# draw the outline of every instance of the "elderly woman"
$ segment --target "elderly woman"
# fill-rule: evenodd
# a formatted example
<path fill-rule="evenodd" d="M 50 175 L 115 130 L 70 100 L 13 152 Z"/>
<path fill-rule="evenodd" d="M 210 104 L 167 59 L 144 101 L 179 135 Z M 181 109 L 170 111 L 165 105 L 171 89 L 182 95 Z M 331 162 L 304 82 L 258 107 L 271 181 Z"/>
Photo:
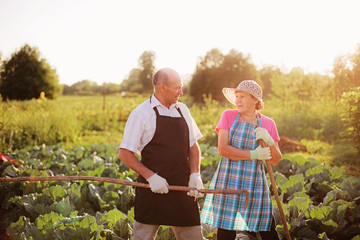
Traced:
<path fill-rule="evenodd" d="M 209 224 L 218 228 L 217 239 L 226 240 L 235 239 L 236 235 L 236 231 L 246 231 L 255 232 L 259 231 L 262 239 L 279 239 L 275 228 L 275 224 L 272 215 L 272 207 L 271 198 L 264 168 L 263 160 L 270 160 L 273 165 L 277 165 L 282 156 L 278 146 L 279 137 L 275 122 L 271 119 L 257 112 L 259 110 L 263 109 L 262 90 L 260 86 L 253 80 L 245 80 L 240 83 L 236 89 L 232 88 L 224 88 L 223 93 L 227 100 L 238 108 L 224 111 L 217 125 L 216 130 L 218 134 L 218 147 L 221 158 L 220 162 L 210 184 L 209 188 L 218 189 L 245 189 L 249 191 L 249 207 L 244 211 L 245 196 L 241 195 L 233 195 L 207 194 L 201 216 L 201 221 L 206 224 Z M 262 148 L 259 143 L 259 139 L 264 140 L 267 146 Z"/>

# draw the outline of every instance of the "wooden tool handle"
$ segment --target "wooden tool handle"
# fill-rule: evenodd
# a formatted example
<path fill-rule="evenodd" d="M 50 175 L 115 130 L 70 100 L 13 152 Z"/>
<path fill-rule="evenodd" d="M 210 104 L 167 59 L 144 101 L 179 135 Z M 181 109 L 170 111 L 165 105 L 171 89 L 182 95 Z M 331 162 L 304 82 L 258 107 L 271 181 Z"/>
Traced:
<path fill-rule="evenodd" d="M 48 177 L 28 177 L 6 178 L 0 178 L 0 182 L 9 182 L 32 181 L 75 181 L 79 180 L 94 181 L 107 182 L 111 183 L 131 186 L 136 187 L 146 188 L 150 188 L 149 184 L 135 182 L 123 180 L 109 178 L 103 177 L 78 176 L 77 176 L 52 176 Z M 246 190 L 221 189 L 203 189 L 197 190 L 196 188 L 192 188 L 184 186 L 168 186 L 168 190 L 181 191 L 185 191 L 187 192 L 191 190 L 196 190 L 199 192 L 209 194 L 246 194 L 245 204 L 244 208 L 246 209 L 248 205 L 249 199 L 249 192 Z"/>
<path fill-rule="evenodd" d="M 274 175 L 270 161 L 271 160 L 266 160 L 266 163 L 270 178 L 271 184 L 274 194 L 277 204 L 280 214 L 287 240 L 291 240 L 291 238 L 287 225 L 286 219 L 281 203 L 278 192 L 276 183 L 274 177 Z M 262 139 L 259 140 L 262 148 L 266 146 L 264 141 Z"/>

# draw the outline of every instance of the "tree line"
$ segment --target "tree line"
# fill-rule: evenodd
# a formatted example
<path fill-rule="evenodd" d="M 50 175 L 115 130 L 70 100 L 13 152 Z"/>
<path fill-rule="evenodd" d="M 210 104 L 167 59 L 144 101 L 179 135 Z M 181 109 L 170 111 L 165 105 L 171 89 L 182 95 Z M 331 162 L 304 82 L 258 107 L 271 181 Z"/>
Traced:
<path fill-rule="evenodd" d="M 334 61 L 332 75 L 323 75 L 316 73 L 306 73 L 300 68 L 294 68 L 289 72 L 285 72 L 278 67 L 269 65 L 259 68 L 252 63 L 250 55 L 244 54 L 234 49 L 225 54 L 218 49 L 212 49 L 199 59 L 195 70 L 189 82 L 185 84 L 184 91 L 196 102 L 201 102 L 210 97 L 218 101 L 225 101 L 220 90 L 224 87 L 236 87 L 239 82 L 246 79 L 256 80 L 263 87 L 266 102 L 274 103 L 288 114 L 282 114 L 282 125 L 292 127 L 296 124 L 300 130 L 311 127 L 311 129 L 322 129 L 330 133 L 318 133 L 324 136 L 332 136 L 337 134 L 340 118 L 345 129 L 345 136 L 355 143 L 360 153 L 360 123 L 359 119 L 360 113 L 360 43 L 353 53 L 337 57 Z M 25 44 L 20 50 L 13 53 L 9 59 L 2 60 L 0 55 L 0 97 L 3 101 L 14 100 L 24 100 L 42 97 L 53 99 L 61 95 L 93 95 L 122 93 L 127 95 L 138 94 L 150 94 L 152 90 L 152 79 L 156 68 L 154 64 L 156 56 L 153 51 L 146 51 L 138 58 L 138 66 L 130 70 L 128 76 L 120 84 L 110 83 L 98 84 L 89 80 L 82 80 L 70 86 L 60 84 L 56 70 L 50 66 L 46 59 L 42 58 L 39 49 Z M 314 108 L 314 104 L 332 105 L 339 109 L 334 112 L 324 114 L 329 117 L 321 120 L 313 117 L 319 110 L 324 112 L 323 108 Z M 298 121 L 299 113 L 309 121 L 302 124 Z M 324 121 L 327 128 L 321 127 Z M 337 117 L 331 117 L 333 113 Z"/>
<path fill-rule="evenodd" d="M 284 100 L 295 96 L 301 99 L 307 99 L 324 91 L 331 91 L 336 99 L 340 99 L 343 93 L 360 86 L 360 43 L 353 54 L 340 56 L 335 59 L 331 76 L 313 73 L 305 74 L 301 68 L 295 68 L 289 73 L 284 73 L 279 67 L 268 65 L 259 69 L 252 63 L 250 55 L 244 54 L 233 49 L 226 54 L 222 53 L 219 49 L 212 49 L 200 58 L 191 79 L 185 88 L 195 102 L 202 102 L 205 95 L 211 95 L 213 99 L 223 101 L 221 90 L 224 86 L 235 87 L 241 81 L 247 79 L 254 79 L 263 87 L 265 99 L 274 96 Z M 112 83 L 105 83 L 100 85 L 90 80 L 82 80 L 72 85 L 60 84 L 56 69 L 51 67 L 47 60 L 42 58 L 38 49 L 25 44 L 19 51 L 14 52 L 10 58 L 2 60 L 0 54 L 0 93 L 3 100 L 22 100 L 38 98 L 42 91 L 48 99 L 52 99 L 62 95 L 89 95 L 112 94 L 126 92 L 144 94 L 152 93 L 152 78 L 156 69 L 154 62 L 156 57 L 154 52 L 145 50 L 138 60 L 138 67 L 131 69 L 128 75 L 120 84 Z"/>

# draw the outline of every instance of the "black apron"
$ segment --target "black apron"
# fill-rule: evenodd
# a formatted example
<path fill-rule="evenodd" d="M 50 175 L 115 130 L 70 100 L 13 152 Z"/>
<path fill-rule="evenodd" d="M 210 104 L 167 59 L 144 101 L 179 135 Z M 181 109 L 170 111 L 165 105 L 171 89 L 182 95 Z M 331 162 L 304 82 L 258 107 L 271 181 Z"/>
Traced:
<path fill-rule="evenodd" d="M 142 157 L 141 162 L 147 167 L 160 176 L 166 179 L 169 185 L 188 186 L 190 172 L 188 160 L 189 150 L 189 132 L 187 124 L 180 110 L 176 108 L 182 117 L 176 118 L 159 115 L 157 108 L 153 107 L 156 114 L 156 128 L 155 133 L 152 139 L 144 148 L 141 153 Z M 135 201 L 135 220 L 141 223 L 156 225 L 183 226 L 193 226 L 200 225 L 200 221 L 198 205 L 194 198 L 187 195 L 187 193 L 182 191 L 170 191 L 166 194 L 153 193 L 150 189 L 140 188 L 136 188 Z M 147 183 L 146 179 L 139 175 L 137 181 L 143 183 Z"/>

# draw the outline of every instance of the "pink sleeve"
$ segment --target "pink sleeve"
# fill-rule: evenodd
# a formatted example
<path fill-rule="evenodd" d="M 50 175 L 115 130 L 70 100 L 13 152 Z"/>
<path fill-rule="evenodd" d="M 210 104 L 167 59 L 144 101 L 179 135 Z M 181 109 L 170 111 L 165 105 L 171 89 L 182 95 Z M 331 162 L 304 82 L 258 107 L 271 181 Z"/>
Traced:
<path fill-rule="evenodd" d="M 276 143 L 277 142 L 281 139 L 280 138 L 274 120 L 263 115 L 261 115 L 262 125 L 263 128 L 267 129 L 270 135 Z"/>
<path fill-rule="evenodd" d="M 237 112 L 236 108 L 235 110 L 231 109 L 229 109 L 224 111 L 216 127 L 216 131 L 219 132 L 220 129 L 224 129 L 230 131 L 232 125 L 236 117 Z"/>

